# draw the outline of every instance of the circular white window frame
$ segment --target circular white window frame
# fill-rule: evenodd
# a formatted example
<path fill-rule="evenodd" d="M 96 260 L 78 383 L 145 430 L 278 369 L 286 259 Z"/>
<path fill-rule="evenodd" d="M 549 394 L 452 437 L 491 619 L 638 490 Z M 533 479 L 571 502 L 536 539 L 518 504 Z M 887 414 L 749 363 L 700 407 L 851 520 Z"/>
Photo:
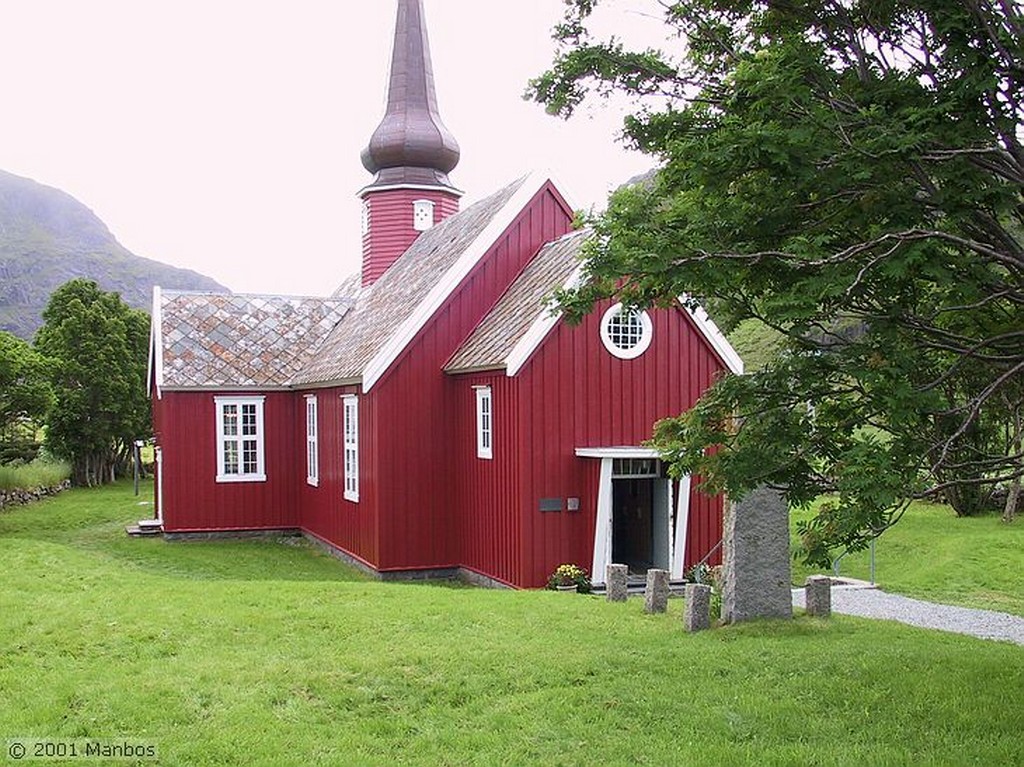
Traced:
<path fill-rule="evenodd" d="M 624 307 L 620 302 L 609 308 L 603 315 L 600 325 L 600 337 L 603 344 L 609 353 L 620 359 L 629 360 L 639 357 L 647 350 L 651 343 L 653 336 L 653 325 L 649 313 L 640 309 L 637 313 L 640 322 L 640 338 L 632 347 L 624 348 L 618 345 L 612 338 L 609 331 L 612 320 L 622 312 Z"/>

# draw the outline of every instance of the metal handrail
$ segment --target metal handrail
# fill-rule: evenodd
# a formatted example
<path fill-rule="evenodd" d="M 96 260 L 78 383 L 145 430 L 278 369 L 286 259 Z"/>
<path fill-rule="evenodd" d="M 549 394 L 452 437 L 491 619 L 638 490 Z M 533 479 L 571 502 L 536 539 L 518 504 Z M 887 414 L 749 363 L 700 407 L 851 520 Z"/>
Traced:
<path fill-rule="evenodd" d="M 869 543 L 869 561 L 870 581 L 871 585 L 875 585 L 875 543 L 876 539 L 872 538 Z M 840 577 L 841 560 L 850 553 L 848 549 L 838 556 L 833 562 L 833 575 L 836 579 Z"/>

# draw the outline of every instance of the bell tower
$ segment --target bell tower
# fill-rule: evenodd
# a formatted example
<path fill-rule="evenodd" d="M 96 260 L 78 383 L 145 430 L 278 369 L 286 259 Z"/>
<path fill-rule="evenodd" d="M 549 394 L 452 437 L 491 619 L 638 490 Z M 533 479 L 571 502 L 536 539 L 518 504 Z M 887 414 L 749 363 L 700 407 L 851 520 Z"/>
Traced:
<path fill-rule="evenodd" d="M 373 283 L 409 247 L 419 234 L 458 210 L 462 192 L 452 185 L 447 174 L 456 167 L 460 156 L 459 145 L 439 117 L 422 0 L 398 0 L 398 6 L 386 112 L 361 155 L 363 166 L 376 178 L 358 193 L 363 203 L 363 244 L 362 283 L 364 287 Z"/>

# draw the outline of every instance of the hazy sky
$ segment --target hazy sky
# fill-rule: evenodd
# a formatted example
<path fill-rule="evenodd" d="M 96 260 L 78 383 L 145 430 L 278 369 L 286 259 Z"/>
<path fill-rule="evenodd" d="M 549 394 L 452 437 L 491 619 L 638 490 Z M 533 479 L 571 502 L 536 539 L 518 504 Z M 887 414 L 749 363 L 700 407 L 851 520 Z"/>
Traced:
<path fill-rule="evenodd" d="M 235 291 L 324 295 L 358 267 L 360 256 L 358 190 L 371 180 L 358 157 L 383 112 L 396 0 L 4 0 L 0 14 L 0 168 L 64 190 L 94 210 L 124 246 L 139 255 L 203 272 Z M 554 48 L 549 31 L 562 15 L 562 0 L 424 0 L 442 118 L 461 144 L 462 160 L 450 178 L 465 192 L 464 206 L 534 168 L 548 169 L 578 208 L 601 202 L 609 189 L 650 166 L 650 159 L 627 152 L 615 141 L 622 110 L 593 107 L 565 123 L 520 98 L 527 81 L 551 64 Z M 610 29 L 655 28 L 656 0 L 617 0 L 605 11 Z"/>

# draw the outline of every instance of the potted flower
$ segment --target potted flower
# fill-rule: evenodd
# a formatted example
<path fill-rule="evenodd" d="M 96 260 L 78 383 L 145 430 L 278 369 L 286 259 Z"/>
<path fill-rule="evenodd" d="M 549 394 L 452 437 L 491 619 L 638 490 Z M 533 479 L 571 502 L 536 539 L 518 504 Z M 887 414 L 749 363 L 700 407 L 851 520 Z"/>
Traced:
<path fill-rule="evenodd" d="M 588 593 L 592 587 L 586 570 L 572 563 L 567 563 L 559 566 L 549 577 L 547 584 L 547 588 L 558 591 Z"/>

